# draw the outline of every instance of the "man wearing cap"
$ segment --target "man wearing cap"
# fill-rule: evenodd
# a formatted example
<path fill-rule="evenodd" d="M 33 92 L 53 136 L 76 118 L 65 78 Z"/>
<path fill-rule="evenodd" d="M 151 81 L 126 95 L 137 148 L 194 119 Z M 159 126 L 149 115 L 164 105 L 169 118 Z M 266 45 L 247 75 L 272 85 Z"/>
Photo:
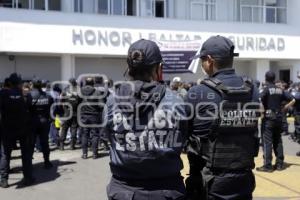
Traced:
<path fill-rule="evenodd" d="M 9 76 L 10 87 L 0 91 L 0 107 L 1 121 L 3 133 L 2 141 L 1 146 L 1 153 L 2 155 L 0 163 L 0 187 L 6 188 L 9 187 L 8 181 L 9 175 L 11 155 L 13 149 L 18 139 L 20 142 L 21 153 L 22 161 L 22 169 L 24 178 L 22 182 L 23 186 L 31 185 L 34 181 L 32 174 L 32 157 L 30 149 L 32 143 L 32 139 L 30 131 L 28 128 L 28 124 L 30 123 L 29 108 L 29 103 L 25 99 L 22 92 L 22 80 L 20 76 L 14 73 Z"/>
<path fill-rule="evenodd" d="M 82 134 L 82 152 L 83 152 L 82 156 L 83 160 L 88 158 L 88 144 L 90 137 L 91 139 L 92 148 L 93 154 L 93 159 L 98 159 L 98 150 L 100 131 L 99 127 L 100 127 L 102 113 L 103 109 L 104 99 L 105 96 L 104 91 L 97 90 L 94 85 L 94 81 L 93 77 L 88 77 L 85 82 L 85 85 L 81 89 L 82 98 L 82 102 L 78 114 L 78 119 L 82 131 L 81 136 Z"/>
<path fill-rule="evenodd" d="M 254 159 L 258 152 L 257 124 L 259 115 L 259 97 L 257 88 L 250 79 L 237 76 L 233 68 L 233 57 L 239 55 L 234 52 L 234 44 L 228 39 L 221 36 L 213 36 L 204 42 L 201 49 L 200 54 L 195 56 L 195 58 L 200 58 L 203 70 L 208 77 L 201 81 L 200 85 L 192 87 L 187 94 L 186 102 L 192 105 L 191 109 L 187 113 L 193 116 L 189 123 L 189 138 L 187 148 L 188 157 L 190 165 L 190 175 L 186 181 L 188 199 L 240 199 L 245 200 L 252 199 L 252 193 L 255 187 L 255 178 L 252 172 L 255 164 Z"/>
<path fill-rule="evenodd" d="M 260 95 L 261 101 L 264 107 L 264 125 L 262 134 L 262 138 L 264 155 L 264 163 L 262 167 L 258 167 L 257 171 L 267 172 L 271 172 L 275 169 L 280 171 L 284 169 L 284 157 L 282 140 L 281 135 L 282 131 L 283 115 L 288 109 L 289 107 L 293 106 L 296 101 L 290 94 L 275 85 L 275 73 L 269 70 L 265 75 L 266 82 L 266 86 Z M 275 166 L 273 169 L 272 162 L 272 149 L 273 147 L 276 158 Z M 282 102 L 289 102 L 282 108 Z"/>
<path fill-rule="evenodd" d="M 180 156 L 184 142 L 186 128 L 185 117 L 185 112 L 183 104 L 183 99 L 170 90 L 162 82 L 162 58 L 160 50 L 156 43 L 151 41 L 142 39 L 132 44 L 129 49 L 127 59 L 128 67 L 127 71 L 131 80 L 122 83 L 117 86 L 114 93 L 110 95 L 107 101 L 107 112 L 104 112 L 104 117 L 107 121 L 106 126 L 111 144 L 110 159 L 111 157 L 110 168 L 112 173 L 112 177 L 107 189 L 108 200 L 146 200 L 151 199 L 162 200 L 173 199 L 180 200 L 185 198 L 185 191 L 183 179 L 180 173 L 183 166 Z"/>
<path fill-rule="evenodd" d="M 54 101 L 52 97 L 44 92 L 42 89 L 42 84 L 41 80 L 37 79 L 33 80 L 33 88 L 30 94 L 32 98 L 30 110 L 31 111 L 33 134 L 34 132 L 34 139 L 39 138 L 40 143 L 42 152 L 43 152 L 44 162 L 44 167 L 45 169 L 49 169 L 53 166 L 50 160 L 49 136 L 50 124 L 51 124 L 50 113 L 50 108 Z M 33 144 L 32 149 L 32 153 L 33 155 L 34 146 Z"/>

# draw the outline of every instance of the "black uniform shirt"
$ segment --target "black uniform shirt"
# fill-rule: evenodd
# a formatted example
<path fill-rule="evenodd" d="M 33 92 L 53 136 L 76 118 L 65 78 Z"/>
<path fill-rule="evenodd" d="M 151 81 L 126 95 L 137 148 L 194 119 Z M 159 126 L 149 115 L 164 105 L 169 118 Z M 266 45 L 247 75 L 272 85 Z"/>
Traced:
<path fill-rule="evenodd" d="M 190 136 L 194 136 L 203 139 L 208 139 L 211 132 L 212 127 L 215 121 L 213 118 L 214 114 L 218 111 L 219 104 L 221 103 L 222 99 L 221 95 L 217 92 L 211 88 L 203 84 L 201 84 L 191 88 L 188 93 L 186 97 L 186 102 L 193 106 L 193 108 L 196 108 L 195 111 L 190 110 L 191 106 L 187 106 L 188 116 L 192 115 L 192 119 L 189 122 L 189 128 L 188 132 Z M 221 80 L 224 85 L 231 87 L 238 87 L 243 86 L 244 82 L 242 78 L 236 75 L 235 70 L 230 68 L 231 69 L 226 69 L 220 70 L 211 77 Z M 259 95 L 257 87 L 254 84 L 252 95 L 253 102 L 259 102 Z M 196 154 L 198 154 L 197 150 L 192 147 L 187 150 L 190 152 Z"/>
<path fill-rule="evenodd" d="M 283 101 L 291 101 L 293 98 L 288 92 L 283 90 L 272 83 L 269 83 L 264 89 L 260 95 L 260 98 L 265 110 L 279 111 L 281 110 L 281 106 Z"/>

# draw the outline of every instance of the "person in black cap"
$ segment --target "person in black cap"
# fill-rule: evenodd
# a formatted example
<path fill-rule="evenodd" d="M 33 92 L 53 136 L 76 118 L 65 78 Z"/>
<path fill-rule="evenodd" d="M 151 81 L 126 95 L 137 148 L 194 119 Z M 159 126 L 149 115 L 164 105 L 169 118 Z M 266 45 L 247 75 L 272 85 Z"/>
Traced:
<path fill-rule="evenodd" d="M 50 160 L 49 137 L 50 124 L 51 124 L 50 110 L 54 100 L 51 96 L 42 91 L 42 84 L 41 80 L 37 79 L 33 79 L 33 88 L 30 94 L 32 98 L 31 106 L 30 111 L 31 111 L 32 125 L 34 135 L 34 139 L 39 138 L 39 140 L 44 159 L 44 167 L 49 170 L 53 166 Z M 34 144 L 32 147 L 32 155 L 34 151 Z"/>
<path fill-rule="evenodd" d="M 231 40 L 221 36 L 213 36 L 204 42 L 201 49 L 200 54 L 193 58 L 200 58 L 203 70 L 207 74 L 208 78 L 202 80 L 200 85 L 192 87 L 189 91 L 185 101 L 193 106 L 188 108 L 187 113 L 193 117 L 189 120 L 187 151 L 190 168 L 190 174 L 186 181 L 188 199 L 194 200 L 203 199 L 238 199 L 247 200 L 252 199 L 252 193 L 255 187 L 255 178 L 251 170 L 255 167 L 254 157 L 257 156 L 259 143 L 258 132 L 259 102 L 258 90 L 255 84 L 249 78 L 237 76 L 233 68 L 233 58 L 239 54 L 234 53 L 234 45 Z"/>
<path fill-rule="evenodd" d="M 34 181 L 32 174 L 32 156 L 30 152 L 32 141 L 31 133 L 28 128 L 28 124 L 30 124 L 29 103 L 31 101 L 25 101 L 22 91 L 22 80 L 20 76 L 15 73 L 12 73 L 9 78 L 10 87 L 0 91 L 0 107 L 1 121 L 3 133 L 2 141 L 1 146 L 1 153 L 2 155 L 0 163 L 0 187 L 7 188 L 9 175 L 11 154 L 17 140 L 19 140 L 21 149 L 22 165 L 23 174 L 24 178 L 22 182 L 23 186 L 31 185 Z"/>
<path fill-rule="evenodd" d="M 186 128 L 184 119 L 185 115 L 186 117 L 182 99 L 160 82 L 162 79 L 162 57 L 159 48 L 155 42 L 142 39 L 134 43 L 129 47 L 127 59 L 128 67 L 127 72 L 132 80 L 118 85 L 115 92 L 109 96 L 107 103 L 107 112 L 102 116 L 107 119 L 106 128 L 108 131 L 111 144 L 111 157 L 110 168 L 112 173 L 112 177 L 107 189 L 108 199 L 113 200 L 121 200 L 176 199 L 178 200 L 185 199 L 185 192 L 184 183 L 180 171 L 183 167 L 180 156 L 184 142 Z"/>
<path fill-rule="evenodd" d="M 77 82 L 75 78 L 71 78 L 69 81 L 70 85 L 62 94 L 62 100 L 60 101 L 68 103 L 72 106 L 63 106 L 64 117 L 70 117 L 68 120 L 62 121 L 61 127 L 59 135 L 59 148 L 60 150 L 64 150 L 64 142 L 65 142 L 68 131 L 70 128 L 71 136 L 71 141 L 70 146 L 72 151 L 76 149 L 77 135 L 78 126 L 77 115 L 77 110 L 81 100 L 78 94 L 78 89 Z M 69 115 L 72 113 L 72 116 Z"/>
<path fill-rule="evenodd" d="M 274 169 L 279 170 L 284 170 L 284 156 L 282 140 L 281 136 L 282 128 L 282 123 L 283 113 L 287 111 L 289 107 L 293 106 L 295 99 L 291 95 L 275 85 L 275 73 L 269 70 L 265 75 L 266 82 L 266 86 L 260 96 L 262 103 L 264 107 L 264 124 L 262 136 L 263 147 L 264 157 L 264 163 L 262 167 L 258 167 L 256 171 L 268 172 L 272 172 Z M 275 166 L 273 169 L 272 162 L 272 149 L 273 147 L 276 158 Z M 289 102 L 281 109 L 283 100 Z"/>
<path fill-rule="evenodd" d="M 100 131 L 99 127 L 100 127 L 102 113 L 104 106 L 105 101 L 105 97 L 104 91 L 97 90 L 94 86 L 94 81 L 92 77 L 88 77 L 85 82 L 85 86 L 81 87 L 82 101 L 78 115 L 78 119 L 81 123 L 80 122 L 82 133 L 82 152 L 83 150 L 82 158 L 87 160 L 88 152 L 88 142 L 90 137 L 91 139 L 93 154 L 93 159 L 98 159 L 98 147 L 100 135 Z"/>

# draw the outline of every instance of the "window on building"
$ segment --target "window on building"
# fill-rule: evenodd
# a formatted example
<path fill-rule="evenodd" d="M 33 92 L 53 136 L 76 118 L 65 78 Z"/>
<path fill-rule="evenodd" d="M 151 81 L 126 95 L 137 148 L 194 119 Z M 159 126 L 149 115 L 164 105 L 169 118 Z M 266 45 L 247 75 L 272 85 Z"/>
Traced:
<path fill-rule="evenodd" d="M 191 0 L 190 3 L 190 10 L 191 10 L 190 14 L 190 18 L 194 20 L 216 20 L 216 0 Z"/>
<path fill-rule="evenodd" d="M 156 0 L 155 3 L 155 17 L 163 17 L 165 16 L 164 12 L 165 14 L 165 1 L 161 0 Z"/>
<path fill-rule="evenodd" d="M 32 8 L 31 3 L 33 3 L 29 1 L 31 0 L 19 0 L 18 3 L 18 8 L 27 9 L 31 9 Z"/>
<path fill-rule="evenodd" d="M 74 11 L 77 12 L 83 12 L 83 0 L 74 0 Z"/>
<path fill-rule="evenodd" d="M 23 9 L 28 9 L 45 10 L 61 10 L 61 0 L 0 0 L 0 7 L 9 7 Z"/>
<path fill-rule="evenodd" d="M 153 4 L 153 0 L 140 0 L 140 16 L 145 17 L 152 17 L 154 12 L 153 9 L 154 11 Z"/>
<path fill-rule="evenodd" d="M 287 11 L 286 13 L 287 4 L 287 0 L 238 0 L 239 10 L 239 17 L 240 21 L 246 22 L 269 23 L 286 23 L 286 19 Z"/>
<path fill-rule="evenodd" d="M 264 4 L 265 8 L 266 17 L 265 20 L 267 23 L 286 23 L 286 10 L 287 4 L 286 0 L 265 0 Z"/>
<path fill-rule="evenodd" d="M 167 12 L 167 8 L 168 2 L 170 0 L 140 0 L 140 16 L 145 17 L 166 17 L 168 16 L 166 10 Z"/>
<path fill-rule="evenodd" d="M 124 10 L 125 12 L 124 6 L 125 8 L 124 4 L 124 0 L 112 0 L 111 3 L 111 14 L 116 15 L 124 15 Z"/>
<path fill-rule="evenodd" d="M 96 6 L 96 1 L 94 0 L 83 0 L 82 3 L 82 12 L 85 13 L 95 13 L 96 9 L 95 10 Z"/>
<path fill-rule="evenodd" d="M 48 0 L 48 10 L 60 11 L 61 9 L 61 0 Z"/>
<path fill-rule="evenodd" d="M 135 16 L 137 15 L 137 1 L 139 0 L 98 0 L 96 1 L 97 5 L 97 12 L 101 14 L 124 15 Z"/>
<path fill-rule="evenodd" d="M 109 0 L 98 0 L 98 13 L 103 14 L 109 14 Z"/>
<path fill-rule="evenodd" d="M 125 13 L 129 16 L 136 16 L 137 14 L 137 0 L 127 0 L 127 13 Z"/>
<path fill-rule="evenodd" d="M 45 4 L 45 0 L 33 0 L 33 2 L 32 6 L 33 4 L 32 8 L 38 10 L 45 10 L 46 8 Z"/>
<path fill-rule="evenodd" d="M 10 8 L 14 7 L 14 5 L 13 0 L 0 0 L 0 7 L 5 7 Z"/>

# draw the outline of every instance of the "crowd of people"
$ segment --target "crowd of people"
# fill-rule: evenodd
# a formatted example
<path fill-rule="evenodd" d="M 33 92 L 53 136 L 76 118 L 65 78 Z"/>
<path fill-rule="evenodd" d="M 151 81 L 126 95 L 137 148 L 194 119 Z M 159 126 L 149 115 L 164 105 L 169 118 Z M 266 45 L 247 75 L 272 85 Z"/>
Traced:
<path fill-rule="evenodd" d="M 96 105 L 101 102 L 105 103 L 109 91 L 109 87 L 104 87 L 104 83 L 102 77 L 86 77 L 84 81 L 77 85 L 76 79 L 71 78 L 68 84 L 64 85 L 63 83 L 51 84 L 50 82 L 41 80 L 36 78 L 29 82 L 24 82 L 19 74 L 14 73 L 4 80 L 0 93 L 1 129 L 0 140 L 1 144 L 0 163 L 0 186 L 4 188 L 8 187 L 8 180 L 10 168 L 11 153 L 19 145 L 21 150 L 22 158 L 24 178 L 21 183 L 25 185 L 30 185 L 34 183 L 32 161 L 34 152 L 42 152 L 44 159 L 44 167 L 49 170 L 53 166 L 50 160 L 50 147 L 63 151 L 66 144 L 70 144 L 70 150 L 82 147 L 82 158 L 87 160 L 89 147 L 92 148 L 94 160 L 98 158 L 98 146 L 103 145 L 103 151 L 108 151 L 108 139 L 105 132 L 97 125 L 101 120 L 103 107 Z M 77 112 L 80 105 L 80 116 Z M 68 135 L 70 136 L 68 143 L 66 140 Z M 95 125 L 92 129 L 88 124 Z"/>
<path fill-rule="evenodd" d="M 72 77 L 67 85 L 34 79 L 30 82 L 23 82 L 20 76 L 14 72 L 6 79 L 0 92 L 1 136 L 0 186 L 5 188 L 9 186 L 8 182 L 11 154 L 18 140 L 21 150 L 24 176 L 23 183 L 26 186 L 34 183 L 32 160 L 35 151 L 42 151 L 44 158 L 44 168 L 49 169 L 53 166 L 50 160 L 49 144 L 61 151 L 65 150 L 67 136 L 69 135 L 70 151 L 82 147 L 82 159 L 87 159 L 90 146 L 94 160 L 98 158 L 99 144 L 103 145 L 105 150 L 110 150 L 110 166 L 112 177 L 107 189 L 107 195 L 109 200 L 180 199 L 252 199 L 252 194 L 255 188 L 255 178 L 251 170 L 255 167 L 254 158 L 258 155 L 259 145 L 259 131 L 264 154 L 264 165 L 257 168 L 258 171 L 269 172 L 284 169 L 284 155 L 281 134 L 288 134 L 287 115 L 295 117 L 295 132 L 290 135 L 292 139 L 299 142 L 300 134 L 300 83 L 292 83 L 286 84 L 282 81 L 276 82 L 275 74 L 270 71 L 265 74 L 266 82 L 262 84 L 247 77 L 237 76 L 232 66 L 235 55 L 233 42 L 223 36 L 213 36 L 204 43 L 200 52 L 195 58 L 200 58 L 202 67 L 206 75 L 202 81 L 185 83 L 177 76 L 168 84 L 162 83 L 162 72 L 163 62 L 159 48 L 154 42 L 142 39 L 132 44 L 128 51 L 126 74 L 131 80 L 116 85 L 100 76 L 88 76 L 79 81 Z M 180 171 L 183 167 L 180 155 L 184 150 L 187 154 L 191 171 L 184 184 Z M 275 166 L 272 166 L 272 148 L 276 157 Z M 258 126 L 259 116 L 263 119 L 259 128 Z"/>

